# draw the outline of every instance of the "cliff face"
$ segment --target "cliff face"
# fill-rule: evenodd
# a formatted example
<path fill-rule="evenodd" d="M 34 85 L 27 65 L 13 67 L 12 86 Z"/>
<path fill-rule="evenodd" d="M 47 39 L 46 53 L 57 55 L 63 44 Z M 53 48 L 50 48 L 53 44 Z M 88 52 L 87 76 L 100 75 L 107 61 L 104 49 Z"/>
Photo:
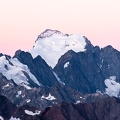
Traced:
<path fill-rule="evenodd" d="M 61 103 L 50 108 L 48 108 L 43 112 L 41 114 L 40 120 L 119 120 L 120 116 L 119 111 L 120 113 L 120 100 L 113 97 L 111 98 L 107 96 L 105 96 L 101 98 L 97 101 L 92 103 L 81 103 L 77 104 L 67 103 Z"/>
<path fill-rule="evenodd" d="M 58 62 L 54 69 L 54 70 L 61 80 L 63 82 L 67 85 L 76 90 L 83 93 L 95 93 L 97 89 L 98 90 L 104 92 L 105 92 L 106 87 L 105 82 L 105 80 L 112 76 L 113 76 L 117 77 L 115 81 L 119 83 L 120 77 L 120 73 L 119 75 L 120 69 L 120 52 L 109 46 L 106 47 L 101 49 L 98 47 L 89 46 L 85 52 L 81 52 L 75 53 L 75 52 L 71 50 L 66 53 L 62 56 L 61 57 Z"/>
<path fill-rule="evenodd" d="M 38 117 L 40 113 L 39 114 L 39 110 L 34 107 L 24 106 L 23 106 L 19 108 L 17 107 L 9 101 L 6 97 L 2 96 L 0 96 L 0 120 L 17 120 L 15 119 L 20 120 L 39 120 L 39 117 Z M 38 113 L 35 112 L 38 111 Z"/>
<path fill-rule="evenodd" d="M 22 120 L 119 120 L 120 116 L 120 101 L 119 99 L 114 97 L 110 97 L 106 95 L 97 95 L 92 97 L 96 98 L 91 102 L 74 104 L 72 103 L 68 103 L 62 102 L 56 105 L 49 107 L 44 110 L 41 111 L 35 107 L 30 107 L 26 105 L 19 107 L 17 107 L 9 101 L 6 97 L 2 96 L 0 96 L 0 119 L 9 120 L 15 119 Z"/>

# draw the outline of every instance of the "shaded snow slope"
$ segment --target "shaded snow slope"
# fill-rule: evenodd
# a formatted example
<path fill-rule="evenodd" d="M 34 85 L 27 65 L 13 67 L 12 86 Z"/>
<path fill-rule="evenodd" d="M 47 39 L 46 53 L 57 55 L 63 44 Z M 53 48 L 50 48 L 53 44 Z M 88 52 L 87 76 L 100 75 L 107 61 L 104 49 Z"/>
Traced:
<path fill-rule="evenodd" d="M 85 48 L 86 44 L 85 39 L 82 35 L 70 35 L 64 34 L 58 31 L 52 30 L 47 30 L 45 31 L 39 35 L 37 40 L 36 41 L 34 46 L 30 51 L 31 55 L 32 53 L 33 58 L 34 58 L 39 55 L 53 68 L 57 63 L 59 58 L 65 53 L 69 50 L 72 50 L 76 52 L 81 52 L 86 50 Z"/>
<path fill-rule="evenodd" d="M 33 79 L 33 82 L 40 86 L 40 85 L 35 76 L 32 74 L 27 66 L 27 65 L 22 64 L 17 58 L 8 58 L 5 56 L 1 56 L 0 59 L 0 73 L 2 73 L 8 80 L 12 80 L 11 79 L 18 85 L 22 83 L 26 83 L 24 84 L 29 85 L 28 79 L 25 74 L 25 73 L 29 76 L 32 81 Z"/>

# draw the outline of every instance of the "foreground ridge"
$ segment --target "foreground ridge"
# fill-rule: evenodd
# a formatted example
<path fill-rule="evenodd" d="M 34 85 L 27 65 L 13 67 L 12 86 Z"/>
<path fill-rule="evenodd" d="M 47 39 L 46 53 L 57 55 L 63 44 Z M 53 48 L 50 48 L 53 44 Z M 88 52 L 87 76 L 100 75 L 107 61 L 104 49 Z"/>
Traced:
<path fill-rule="evenodd" d="M 23 106 L 18 108 L 10 102 L 9 101 L 6 97 L 2 96 L 0 96 L 0 105 L 2 106 L 0 109 L 0 119 L 3 120 L 109 120 L 115 120 L 113 119 L 119 120 L 120 116 L 120 101 L 118 98 L 106 96 L 107 95 L 98 95 L 100 96 L 96 96 L 96 100 L 91 103 L 92 102 L 86 103 L 77 103 L 79 104 L 68 103 L 62 102 L 58 104 L 51 107 L 46 108 L 46 109 L 41 111 L 38 109 L 34 107 L 30 107 L 26 105 Z M 4 103 L 6 104 L 3 104 Z"/>

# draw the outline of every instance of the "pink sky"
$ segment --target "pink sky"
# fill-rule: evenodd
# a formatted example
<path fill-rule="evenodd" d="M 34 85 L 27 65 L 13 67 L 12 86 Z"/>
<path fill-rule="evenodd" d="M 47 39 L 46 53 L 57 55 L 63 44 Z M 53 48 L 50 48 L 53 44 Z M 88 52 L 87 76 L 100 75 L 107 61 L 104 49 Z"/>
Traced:
<path fill-rule="evenodd" d="M 110 44 L 117 49 L 120 50 L 120 44 L 119 46 L 120 36 L 120 0 L 0 0 L 0 52 L 8 54 L 13 55 L 14 53 L 17 49 L 21 49 L 26 51 L 32 48 L 37 37 L 41 32 L 48 28 L 52 29 L 56 29 L 64 33 L 69 33 L 67 34 L 75 33 L 79 33 L 86 36 L 92 43 L 94 45 L 98 45 L 101 47 L 103 47 L 109 44 Z"/>

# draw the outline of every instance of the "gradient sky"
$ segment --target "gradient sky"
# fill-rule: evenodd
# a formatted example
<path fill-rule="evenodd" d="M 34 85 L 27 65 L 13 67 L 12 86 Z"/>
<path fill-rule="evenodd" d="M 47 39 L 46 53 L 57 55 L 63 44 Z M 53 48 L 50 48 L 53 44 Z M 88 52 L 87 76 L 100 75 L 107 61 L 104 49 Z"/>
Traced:
<path fill-rule="evenodd" d="M 64 33 L 69 33 L 67 34 L 75 33 L 79 33 L 86 36 L 91 42 L 94 45 L 98 45 L 101 47 L 103 47 L 109 44 L 116 48 L 116 49 L 120 50 L 120 16 L 120 0 L 0 0 L 0 52 L 8 54 L 13 55 L 14 53 L 17 49 L 21 49 L 26 51 L 32 48 L 37 37 L 41 32 L 48 28 L 52 29 L 56 29 Z"/>

